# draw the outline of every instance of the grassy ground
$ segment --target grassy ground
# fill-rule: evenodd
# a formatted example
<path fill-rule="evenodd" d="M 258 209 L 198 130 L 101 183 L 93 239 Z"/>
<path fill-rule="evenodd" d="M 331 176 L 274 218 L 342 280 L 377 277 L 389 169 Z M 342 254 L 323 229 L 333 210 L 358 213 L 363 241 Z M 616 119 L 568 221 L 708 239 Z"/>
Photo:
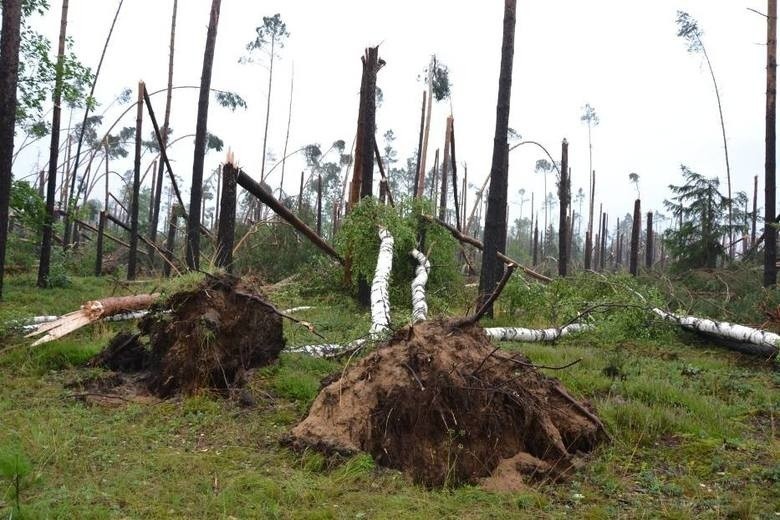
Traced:
<path fill-rule="evenodd" d="M 321 377 L 343 368 L 337 363 L 284 354 L 277 365 L 260 370 L 249 386 L 259 405 L 247 410 L 230 401 L 206 395 L 151 405 L 92 406 L 71 398 L 66 384 L 88 374 L 80 365 L 105 345 L 115 331 L 129 324 L 100 324 L 59 341 L 31 349 L 17 336 L 4 336 L 0 364 L 0 516 L 9 517 L 14 503 L 14 484 L 1 476 L 10 454 L 21 452 L 29 463 L 29 474 L 21 480 L 21 513 L 28 518 L 541 518 L 777 518 L 780 514 L 780 444 L 777 433 L 780 413 L 780 376 L 771 366 L 704 343 L 685 344 L 680 340 L 620 339 L 610 343 L 601 336 L 572 337 L 555 345 L 508 344 L 505 348 L 521 350 L 537 363 L 551 365 L 583 360 L 565 371 L 554 372 L 574 395 L 591 401 L 608 427 L 613 441 L 596 451 L 574 478 L 562 484 L 533 487 L 517 494 L 492 494 L 475 487 L 430 491 L 411 484 L 399 473 L 378 468 L 367 455 L 334 463 L 315 453 L 295 454 L 280 446 L 279 439 L 300 419 L 316 394 Z M 107 279 L 77 278 L 69 289 L 33 290 L 31 278 L 12 277 L 7 283 L 6 303 L 0 304 L 0 323 L 23 316 L 64 313 L 90 297 L 150 291 L 156 283 L 125 286 Z M 313 309 L 299 314 L 333 342 L 361 337 L 369 322 L 367 314 L 341 298 L 302 301 L 291 292 L 273 296 L 278 306 L 315 305 Z M 285 323 L 287 341 L 291 346 L 316 340 L 295 324 Z"/>

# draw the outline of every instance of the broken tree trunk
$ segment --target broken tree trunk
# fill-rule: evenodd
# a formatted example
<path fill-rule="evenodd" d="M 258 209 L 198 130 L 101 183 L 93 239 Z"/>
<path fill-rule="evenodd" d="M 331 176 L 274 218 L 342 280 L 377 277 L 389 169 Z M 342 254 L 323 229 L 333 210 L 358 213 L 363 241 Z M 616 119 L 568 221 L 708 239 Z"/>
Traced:
<path fill-rule="evenodd" d="M 84 326 L 107 317 L 128 312 L 148 309 L 157 299 L 160 294 L 144 294 L 135 296 L 113 297 L 98 300 L 85 302 L 79 310 L 67 314 L 52 322 L 42 324 L 25 337 L 33 337 L 45 334 L 31 345 L 35 346 L 58 339 Z"/>
<path fill-rule="evenodd" d="M 415 276 L 411 283 L 412 295 L 412 324 L 427 320 L 428 305 L 426 299 L 426 286 L 431 267 L 431 264 L 424 254 L 414 248 L 410 254 L 416 260 L 418 264 L 415 269 Z"/>
<path fill-rule="evenodd" d="M 288 222 L 297 230 L 305 236 L 321 250 L 336 260 L 343 265 L 344 261 L 342 257 L 313 230 L 309 227 L 282 204 L 270 193 L 242 170 L 238 170 L 237 184 L 257 198 L 271 209 L 279 216 Z"/>
<path fill-rule="evenodd" d="M 559 189 L 559 259 L 558 266 L 559 276 L 566 277 L 567 275 L 569 259 L 568 226 L 568 210 L 571 200 L 571 193 L 569 177 L 568 158 L 568 141 L 564 138 L 562 142 L 561 161 Z"/>
<path fill-rule="evenodd" d="M 639 239 L 641 223 L 641 215 L 640 200 L 636 198 L 634 206 L 633 221 L 630 248 L 629 271 L 632 276 L 637 276 L 638 272 Z"/>
<path fill-rule="evenodd" d="M 647 212 L 647 219 L 646 238 L 647 242 L 646 249 L 646 257 L 645 261 L 646 267 L 648 271 L 652 269 L 654 255 L 653 230 L 653 212 Z"/>
<path fill-rule="evenodd" d="M 234 162 L 234 157 L 232 152 L 228 152 L 228 158 L 222 169 L 223 184 L 220 205 L 220 215 L 218 223 L 218 236 L 216 262 L 218 266 L 226 268 L 228 272 L 232 272 L 232 257 L 235 234 L 236 204 L 237 198 L 237 189 L 236 180 L 238 171 Z"/>
<path fill-rule="evenodd" d="M 451 127 L 453 120 L 452 116 L 449 116 L 446 121 L 445 130 L 445 142 L 443 151 L 441 177 L 440 195 L 439 202 L 438 215 L 439 219 L 445 221 L 446 218 L 448 183 L 448 173 L 450 161 L 450 149 Z"/>

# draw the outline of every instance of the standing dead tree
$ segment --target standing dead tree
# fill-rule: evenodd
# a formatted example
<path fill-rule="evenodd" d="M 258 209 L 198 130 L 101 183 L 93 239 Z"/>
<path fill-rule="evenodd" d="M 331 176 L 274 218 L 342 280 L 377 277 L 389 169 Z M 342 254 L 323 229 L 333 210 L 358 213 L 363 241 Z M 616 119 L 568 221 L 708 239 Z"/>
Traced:
<path fill-rule="evenodd" d="M 632 276 L 637 276 L 638 272 L 639 244 L 641 224 L 641 203 L 639 199 L 636 199 L 634 206 L 633 221 L 631 238 L 630 249 L 629 271 Z"/>
<path fill-rule="evenodd" d="M 764 286 L 769 287 L 774 286 L 777 281 L 777 229 L 770 224 L 775 221 L 776 191 L 776 80 L 777 58 L 777 0 L 768 0 L 767 27 L 767 66 L 765 124 L 765 228 L 764 268 L 763 279 Z"/>
<path fill-rule="evenodd" d="M 378 70 L 386 63 L 379 59 L 378 47 L 371 47 L 366 49 L 364 54 L 361 58 L 363 72 L 362 72 L 355 155 L 355 160 L 348 208 L 354 207 L 358 202 L 360 198 L 372 195 L 373 179 L 375 130 L 376 126 L 376 86 Z"/>
<path fill-rule="evenodd" d="M 568 162 L 568 141 L 564 138 L 562 142 L 559 193 L 559 259 L 558 266 L 559 276 L 563 277 L 567 276 L 569 257 L 569 243 L 568 238 L 569 234 L 568 227 L 570 224 L 568 220 L 568 209 L 571 203 L 571 191 Z"/>
<path fill-rule="evenodd" d="M 227 160 L 222 168 L 222 177 L 223 181 L 220 205 L 220 217 L 218 223 L 217 253 L 216 260 L 217 265 L 226 268 L 230 273 L 232 269 L 232 260 L 235 230 L 237 187 L 236 181 L 238 173 L 232 152 L 228 152 Z"/>

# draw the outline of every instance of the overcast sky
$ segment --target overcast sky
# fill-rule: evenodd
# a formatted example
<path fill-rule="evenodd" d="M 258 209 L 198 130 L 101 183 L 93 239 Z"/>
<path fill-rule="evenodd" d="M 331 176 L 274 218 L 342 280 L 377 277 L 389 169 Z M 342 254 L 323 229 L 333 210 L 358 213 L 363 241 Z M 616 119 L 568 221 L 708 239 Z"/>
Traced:
<path fill-rule="evenodd" d="M 719 176 L 726 190 L 722 140 L 712 81 L 701 56 L 689 54 L 683 41 L 676 36 L 675 16 L 678 9 L 686 10 L 699 21 L 720 88 L 729 147 L 734 191 L 752 192 L 753 176 L 759 174 L 759 206 L 763 197 L 765 57 L 765 19 L 746 8 L 765 10 L 766 4 L 755 0 L 656 0 L 649 2 L 610 0 L 518 0 L 510 125 L 526 139 L 540 141 L 559 159 L 561 138 L 569 139 L 574 192 L 581 187 L 587 191 L 588 152 L 587 127 L 579 120 L 586 102 L 595 107 L 602 123 L 593 130 L 593 166 L 597 173 L 596 198 L 610 214 L 610 222 L 632 210 L 635 189 L 628 179 L 629 172 L 639 173 L 643 210 L 661 209 L 670 183 L 680 183 L 680 163 L 706 176 Z M 500 56 L 503 2 L 409 1 L 223 0 L 211 87 L 238 91 L 250 106 L 234 114 L 212 103 L 208 129 L 226 142 L 248 173 L 259 175 L 268 69 L 237 63 L 261 18 L 279 12 L 291 35 L 275 66 L 268 148 L 279 158 L 284 144 L 291 70 L 296 70 L 290 149 L 318 142 L 326 148 L 338 138 L 352 144 L 355 134 L 363 48 L 380 43 L 380 57 L 388 63 L 377 75 L 385 99 L 377 114 L 377 139 L 393 128 L 400 159 L 413 154 L 417 144 L 422 83 L 418 77 L 434 52 L 450 70 L 459 164 L 468 163 L 469 181 L 480 185 L 490 170 Z M 151 92 L 166 87 L 171 0 L 125 0 L 95 94 L 104 108 L 125 86 L 134 88 L 142 78 Z M 181 0 L 176 35 L 175 85 L 199 85 L 210 0 Z M 84 63 L 95 68 L 118 0 L 71 0 L 68 33 L 75 39 L 75 51 Z M 519 189 L 543 197 L 543 178 L 533 170 L 541 152 L 526 145 L 510 153 L 510 218 L 519 217 Z M 175 137 L 195 132 L 197 90 L 181 90 L 174 94 L 172 122 Z M 170 151 L 177 174 L 190 178 L 193 140 L 184 139 Z M 429 157 L 444 142 L 444 121 L 451 104 L 441 102 L 434 107 Z M 17 164 L 16 176 L 24 176 L 46 160 L 47 150 L 27 149 Z M 34 24 L 56 42 L 61 2 L 53 0 L 50 13 Z M 289 166 L 284 190 L 294 193 L 301 162 Z M 207 172 L 224 160 L 224 153 L 212 153 L 206 157 Z M 160 120 L 164 109 L 164 94 L 153 98 Z M 280 181 L 278 168 L 268 181 L 275 188 Z M 120 113 L 112 107 L 105 120 L 112 121 Z M 134 125 L 132 110 L 121 126 Z M 552 176 L 547 191 L 554 191 Z"/>

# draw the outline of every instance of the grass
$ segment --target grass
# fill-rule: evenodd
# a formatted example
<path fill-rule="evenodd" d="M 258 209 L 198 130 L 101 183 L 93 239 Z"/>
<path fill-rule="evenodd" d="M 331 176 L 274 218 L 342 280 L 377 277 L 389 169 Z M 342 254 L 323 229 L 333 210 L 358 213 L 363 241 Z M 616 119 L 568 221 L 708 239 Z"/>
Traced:
<path fill-rule="evenodd" d="M 301 418 L 318 391 L 321 378 L 344 367 L 337 363 L 285 353 L 276 365 L 259 370 L 248 386 L 259 406 L 241 409 L 234 402 L 206 395 L 149 405 L 129 404 L 112 408 L 89 405 L 71 398 L 65 384 L 87 373 L 80 365 L 103 346 L 123 324 L 97 325 L 54 343 L 30 349 L 16 336 L 3 336 L 3 347 L 15 347 L 0 355 L 0 454 L 21 452 L 30 469 L 20 482 L 21 513 L 28 518 L 614 518 L 775 518 L 780 510 L 780 445 L 776 431 L 780 409 L 780 376 L 768 365 L 705 343 L 687 344 L 688 336 L 607 341 L 603 333 L 569 338 L 555 345 L 509 344 L 506 348 L 521 351 L 538 364 L 561 365 L 581 358 L 571 369 L 550 372 L 576 396 L 590 401 L 609 429 L 613 441 L 593 454 L 572 479 L 562 484 L 530 487 L 520 494 L 493 494 L 474 487 L 430 491 L 411 484 L 402 474 L 377 467 L 366 454 L 344 461 L 329 460 L 316 452 L 294 453 L 280 446 L 279 440 Z M 76 308 L 83 300 L 107 295 L 150 290 L 156 283 L 125 287 L 108 279 L 74 278 L 70 288 L 42 291 L 31 289 L 32 278 L 10 277 L 0 312 L 3 320 L 38 314 L 59 314 Z M 272 296 L 279 308 L 310 304 L 315 308 L 298 313 L 331 342 L 344 342 L 365 334 L 369 317 L 350 301 L 325 298 L 303 301 L 290 292 Z M 285 337 L 290 346 L 322 341 L 302 327 L 285 322 Z M 14 506 L 13 481 L 0 476 L 0 516 L 8 517 Z"/>

